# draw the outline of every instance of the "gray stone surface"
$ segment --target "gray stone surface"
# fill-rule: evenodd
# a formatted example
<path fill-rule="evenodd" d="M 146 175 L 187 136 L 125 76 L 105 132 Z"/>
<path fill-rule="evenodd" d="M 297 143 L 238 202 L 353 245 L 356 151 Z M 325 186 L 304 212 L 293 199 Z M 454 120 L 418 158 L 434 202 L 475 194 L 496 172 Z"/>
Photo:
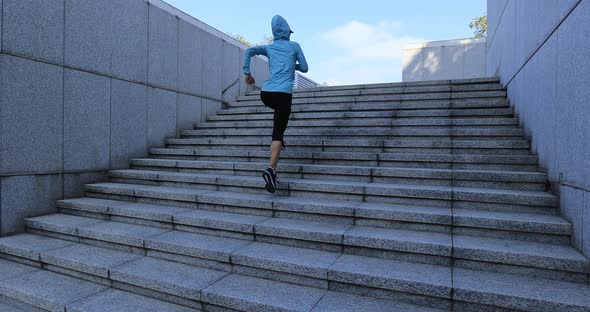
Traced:
<path fill-rule="evenodd" d="M 134 294 L 114 289 L 108 289 L 83 299 L 67 305 L 67 310 L 73 312 L 93 312 L 110 311 L 131 312 L 135 311 L 154 312 L 193 312 L 200 311 L 200 309 L 194 309 Z"/>
<path fill-rule="evenodd" d="M 260 235 L 271 236 L 303 240 L 329 243 L 338 244 L 342 244 L 342 238 L 346 231 L 350 229 L 350 225 L 320 222 L 296 220 L 290 219 L 272 218 L 260 223 L 255 226 L 255 233 Z"/>
<path fill-rule="evenodd" d="M 271 281 L 231 274 L 209 287 L 203 290 L 203 302 L 239 310 L 254 311 L 310 311 L 325 293 L 325 290 Z"/>
<path fill-rule="evenodd" d="M 426 232 L 399 230 L 355 226 L 344 234 L 344 244 L 352 246 L 407 252 L 444 256 L 450 256 L 452 244 L 450 235 L 442 233 Z"/>
<path fill-rule="evenodd" d="M 148 90 L 147 118 L 147 145 L 150 147 L 160 147 L 165 145 L 165 139 L 176 137 L 177 117 L 177 93 L 150 87 Z"/>
<path fill-rule="evenodd" d="M 118 80 L 112 78 L 111 89 L 111 168 L 124 168 L 129 166 L 129 158 L 144 156 L 147 152 L 147 90 L 146 86 Z"/>
<path fill-rule="evenodd" d="M 590 162 L 586 156 L 590 154 L 590 131 L 586 121 L 590 116 L 590 111 L 587 105 L 590 95 L 590 90 L 586 87 L 590 82 L 590 63 L 585 56 L 590 49 L 590 30 L 585 26 L 590 16 L 590 4 L 586 1 L 582 1 L 560 27 L 558 33 L 557 68 L 557 97 L 558 101 L 557 122 L 560 126 L 557 130 L 558 137 L 557 144 L 557 151 L 569 151 L 565 152 L 558 152 L 558 165 L 563 175 L 563 182 L 590 190 L 590 182 L 587 177 L 590 176 Z"/>
<path fill-rule="evenodd" d="M 64 170 L 72 171 L 108 169 L 110 165 L 110 124 L 111 120 L 110 111 L 110 79 L 100 76 L 75 70 L 65 69 L 64 86 Z"/>
<path fill-rule="evenodd" d="M 222 44 L 223 61 L 222 62 L 223 66 L 222 71 L 222 86 L 223 92 L 222 97 L 224 101 L 231 102 L 235 102 L 237 97 L 240 95 L 240 83 L 243 78 L 242 67 L 242 63 L 240 63 L 240 49 L 233 45 L 224 41 Z"/>
<path fill-rule="evenodd" d="M 40 261 L 40 253 L 45 251 L 63 248 L 72 245 L 72 242 L 31 234 L 19 234 L 12 236 L 8 236 L 0 238 L 0 252 L 11 255 L 36 261 Z"/>
<path fill-rule="evenodd" d="M 1 122 L 3 130 L 1 137 L 2 150 L 0 155 L 2 173 L 9 173 L 61 171 L 62 167 L 63 99 L 63 69 L 59 67 L 2 54 L 0 58 L 0 78 L 3 82 L 0 87 Z"/>
<path fill-rule="evenodd" d="M 541 41 L 550 35 L 550 34 L 569 12 L 573 6 L 581 1 L 578 0 L 553 0 L 551 1 L 539 1 L 539 35 L 538 35 Z"/>
<path fill-rule="evenodd" d="M 3 33 L 2 40 L 2 50 L 14 54 L 50 62 L 56 64 L 63 64 L 64 51 L 63 47 L 64 33 L 64 1 L 54 0 L 40 2 L 32 0 L 4 0 L 3 7 L 2 29 Z"/>
<path fill-rule="evenodd" d="M 193 210 L 186 212 L 178 213 L 174 215 L 174 223 L 179 224 L 230 231 L 248 233 L 254 233 L 254 226 L 259 223 L 269 218 L 266 217 L 241 214 L 220 212 L 201 210 Z"/>
<path fill-rule="evenodd" d="M 73 302 L 97 293 L 108 287 L 46 271 L 36 271 L 16 278 L 0 282 L 0 292 L 10 298 L 44 309 L 51 311 L 64 311 L 66 305 Z"/>
<path fill-rule="evenodd" d="M 280 245 L 256 242 L 239 249 L 232 253 L 232 263 L 241 265 L 269 270 L 325 279 L 327 278 L 327 269 L 340 257 L 339 253 L 328 252 L 316 250 L 292 247 Z"/>
<path fill-rule="evenodd" d="M 451 268 L 444 266 L 438 266 L 366 257 L 350 255 L 342 255 L 330 268 L 328 274 L 328 279 L 330 280 L 352 284 L 356 284 L 402 292 L 450 299 L 451 295 Z M 427 276 L 424 272 L 428 272 Z"/>
<path fill-rule="evenodd" d="M 84 227 L 78 229 L 78 235 L 82 237 L 120 244 L 138 247 L 144 247 L 144 241 L 150 238 L 167 232 L 168 230 L 151 227 L 114 222 L 102 222 L 94 225 Z"/>
<path fill-rule="evenodd" d="M 202 115 L 201 108 L 203 100 L 199 97 L 195 97 L 183 94 L 178 94 L 177 120 L 177 124 L 178 134 L 182 130 L 191 129 L 194 123 L 202 120 Z"/>
<path fill-rule="evenodd" d="M 146 204 L 142 203 L 130 203 L 120 202 L 114 206 L 109 205 L 109 213 L 113 215 L 124 216 L 133 218 L 154 220 L 159 221 L 172 223 L 173 219 L 176 214 L 192 211 L 189 209 L 176 207 Z"/>
<path fill-rule="evenodd" d="M 0 297 L 0 310 L 6 312 L 35 312 L 31 310 L 33 309 L 28 309 L 31 311 L 26 311 L 22 309 L 21 308 L 24 308 L 26 309 L 30 307 L 23 307 L 22 304 L 19 304 L 10 299 L 8 299 Z M 17 306 L 21 306 L 22 307 L 20 308 Z"/>
<path fill-rule="evenodd" d="M 586 284 L 571 283 L 511 275 L 459 269 L 454 269 L 454 299 L 464 301 L 503 307 L 508 309 L 530 311 L 583 311 L 590 309 L 590 302 L 588 293 L 590 289 Z"/>
<path fill-rule="evenodd" d="M 63 198 L 71 198 L 83 196 L 84 192 L 84 186 L 85 184 L 101 182 L 108 180 L 108 175 L 107 171 L 99 171 L 97 172 L 92 172 L 70 173 L 63 174 Z"/>
<path fill-rule="evenodd" d="M 203 54 L 204 50 L 202 47 L 202 38 L 204 34 L 203 30 L 185 21 L 179 20 L 178 45 L 178 90 L 196 95 L 200 95 L 202 90 L 203 81 L 209 78 L 203 69 L 205 61 L 208 55 Z"/>
<path fill-rule="evenodd" d="M 108 3 L 113 9 L 111 30 L 112 34 L 111 53 L 110 59 L 111 61 L 110 68 L 112 76 L 123 78 L 129 80 L 147 83 L 147 69 L 148 29 L 148 5 L 146 1 L 138 0 L 115 0 Z"/>
<path fill-rule="evenodd" d="M 163 10 L 153 5 L 149 5 L 149 35 L 148 80 L 150 84 L 174 90 L 176 90 L 178 85 L 178 18 Z"/>
<path fill-rule="evenodd" d="M 590 212 L 590 192 L 585 192 L 584 195 L 584 211 L 588 212 L 589 210 Z M 586 255 L 590 254 L 590 240 L 584 240 L 582 243 L 582 252 Z M 584 214 L 584 218 L 583 220 L 584 224 L 590 224 L 590 216 L 589 212 Z M 586 227 L 583 231 L 583 235 L 587 235 L 584 237 L 589 237 L 590 228 Z"/>
<path fill-rule="evenodd" d="M 183 264 L 162 260 L 147 258 L 142 258 L 117 267 L 111 270 L 111 278 L 114 280 L 185 298 L 195 300 L 201 300 L 201 290 L 212 284 L 227 275 L 227 273 L 203 268 L 199 268 Z"/>
<path fill-rule="evenodd" d="M 33 228 L 48 231 L 71 235 L 76 235 L 78 228 L 100 223 L 103 220 L 63 214 L 52 214 L 31 218 L 26 218 L 25 223 L 28 228 Z"/>
<path fill-rule="evenodd" d="M 111 54 L 113 42 L 113 31 L 111 28 L 112 20 L 112 16 L 115 9 L 108 0 L 65 0 L 65 17 L 66 22 L 65 29 L 65 65 L 104 74 L 110 74 L 111 62 Z"/>
<path fill-rule="evenodd" d="M 222 106 L 221 102 L 214 101 L 206 99 L 202 99 L 201 110 L 202 108 L 201 115 L 201 121 L 206 121 L 207 116 L 209 116 L 215 114 L 218 110 L 222 108 Z"/>
<path fill-rule="evenodd" d="M 175 231 L 166 233 L 150 238 L 146 240 L 146 247 L 151 249 L 201 258 L 225 262 L 229 262 L 231 253 L 236 250 L 252 242 L 248 241 L 214 236 Z"/>
<path fill-rule="evenodd" d="M 326 293 L 326 294 L 312 310 L 312 312 L 356 312 L 360 311 L 401 312 L 439 312 L 443 310 L 434 309 L 411 305 L 379 299 L 330 291 Z"/>
<path fill-rule="evenodd" d="M 20 232 L 24 230 L 24 218 L 55 212 L 55 201 L 62 198 L 62 179 L 60 175 L 53 174 L 50 175 L 10 176 L 0 178 L 0 193 L 2 194 L 0 202 L 0 234 L 5 235 L 11 233 Z"/>
<path fill-rule="evenodd" d="M 0 281 L 15 278 L 22 275 L 30 272 L 37 271 L 38 269 L 11 261 L 0 259 Z"/>
<path fill-rule="evenodd" d="M 572 240 L 573 246 L 579 250 L 582 250 L 584 241 L 584 235 L 583 237 L 585 221 L 584 216 L 589 213 L 584 206 L 584 197 L 587 192 L 567 186 L 562 185 L 560 191 L 560 212 L 564 219 L 571 223 L 573 235 Z"/>
<path fill-rule="evenodd" d="M 532 242 L 480 237 L 463 235 L 453 235 L 454 251 L 454 257 L 468 259 L 490 262 L 510 264 L 559 270 L 574 272 L 588 272 L 590 269 L 590 262 L 580 252 L 569 246 Z"/>
<path fill-rule="evenodd" d="M 140 256 L 129 253 L 102 248 L 78 244 L 76 244 L 61 249 L 45 251 L 41 252 L 41 261 L 48 264 L 57 266 L 68 269 L 106 278 L 109 278 L 109 271 L 114 267 L 138 259 Z"/>
<path fill-rule="evenodd" d="M 208 33 L 203 32 L 201 38 L 201 43 L 200 47 L 202 50 L 202 55 L 207 56 L 207 62 L 203 62 L 202 67 L 202 72 L 205 74 L 202 82 L 202 95 L 215 99 L 221 99 L 222 91 L 222 48 L 222 40 Z"/>

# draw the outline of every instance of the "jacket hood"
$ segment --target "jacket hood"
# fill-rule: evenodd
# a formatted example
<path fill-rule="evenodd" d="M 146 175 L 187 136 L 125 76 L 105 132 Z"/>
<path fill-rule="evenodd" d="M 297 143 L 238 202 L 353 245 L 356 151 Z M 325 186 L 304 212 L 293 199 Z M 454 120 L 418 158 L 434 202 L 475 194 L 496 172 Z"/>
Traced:
<path fill-rule="evenodd" d="M 281 16 L 279 15 L 275 15 L 272 19 L 271 24 L 273 35 L 275 40 L 283 39 L 290 40 L 290 36 L 292 32 L 289 25 L 285 19 Z"/>

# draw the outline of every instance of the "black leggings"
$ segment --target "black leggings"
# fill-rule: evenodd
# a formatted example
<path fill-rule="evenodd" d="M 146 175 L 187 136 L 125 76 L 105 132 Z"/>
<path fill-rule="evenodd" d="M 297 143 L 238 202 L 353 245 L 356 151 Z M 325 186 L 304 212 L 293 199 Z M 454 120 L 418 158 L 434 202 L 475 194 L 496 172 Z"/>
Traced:
<path fill-rule="evenodd" d="M 291 112 L 292 98 L 292 94 L 279 92 L 268 92 L 262 91 L 260 95 L 263 103 L 268 107 L 274 110 L 274 118 L 272 138 L 273 141 L 283 141 L 284 133 L 287 127 L 289 117 Z"/>

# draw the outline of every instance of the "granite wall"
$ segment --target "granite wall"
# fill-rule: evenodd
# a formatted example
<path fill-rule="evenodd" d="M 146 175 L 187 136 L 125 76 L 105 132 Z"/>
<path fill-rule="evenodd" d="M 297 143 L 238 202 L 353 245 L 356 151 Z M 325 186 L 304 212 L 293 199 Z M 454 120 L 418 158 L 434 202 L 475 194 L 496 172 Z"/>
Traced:
<path fill-rule="evenodd" d="M 509 98 L 532 141 L 533 152 L 538 154 L 541 168 L 548 172 L 553 191 L 561 195 L 561 214 L 574 225 L 574 246 L 590 257 L 590 0 L 488 0 L 488 11 L 487 59 L 486 70 L 489 76 L 499 76 L 508 89 Z"/>
<path fill-rule="evenodd" d="M 190 128 L 194 122 L 204 121 L 206 117 L 247 91 L 247 86 L 242 82 L 241 65 L 244 46 L 230 37 L 159 0 L 0 0 L 0 235 L 22 231 L 24 217 L 54 212 L 56 199 L 80 196 L 84 183 L 104 180 L 109 169 L 127 168 L 129 158 L 145 156 L 149 147 L 163 146 L 166 138 L 175 137 L 180 130 Z M 262 83 L 269 74 L 265 58 L 254 58 L 252 68 L 257 81 Z"/>

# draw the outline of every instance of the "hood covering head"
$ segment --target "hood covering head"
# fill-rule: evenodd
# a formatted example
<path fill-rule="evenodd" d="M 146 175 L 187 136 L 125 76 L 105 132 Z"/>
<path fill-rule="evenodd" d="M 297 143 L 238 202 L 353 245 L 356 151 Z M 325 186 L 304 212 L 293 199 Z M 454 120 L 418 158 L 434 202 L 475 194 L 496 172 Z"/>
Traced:
<path fill-rule="evenodd" d="M 273 35 L 275 40 L 283 39 L 290 40 L 290 36 L 292 32 L 289 25 L 285 19 L 281 16 L 279 15 L 275 15 L 272 19 L 271 24 Z"/>

